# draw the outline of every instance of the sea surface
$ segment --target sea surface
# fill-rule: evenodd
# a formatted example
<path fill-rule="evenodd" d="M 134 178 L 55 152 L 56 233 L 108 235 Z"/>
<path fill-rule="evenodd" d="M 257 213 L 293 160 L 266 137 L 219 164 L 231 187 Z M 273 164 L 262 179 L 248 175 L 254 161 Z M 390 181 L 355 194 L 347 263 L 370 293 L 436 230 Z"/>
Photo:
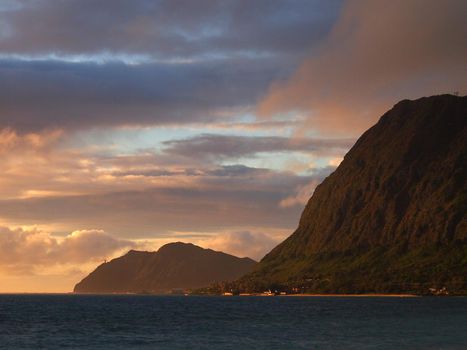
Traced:
<path fill-rule="evenodd" d="M 118 295 L 110 296 L 74 295 L 0 295 L 0 349 L 269 349 L 467 349 L 467 298 L 457 297 L 390 298 L 383 297 L 221 297 Z"/>

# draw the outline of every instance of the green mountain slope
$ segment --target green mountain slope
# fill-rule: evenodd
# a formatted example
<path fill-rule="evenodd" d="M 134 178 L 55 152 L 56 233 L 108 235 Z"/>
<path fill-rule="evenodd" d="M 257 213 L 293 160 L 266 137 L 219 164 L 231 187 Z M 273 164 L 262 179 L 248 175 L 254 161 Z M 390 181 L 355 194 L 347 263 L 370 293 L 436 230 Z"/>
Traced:
<path fill-rule="evenodd" d="M 240 289 L 249 291 L 272 287 L 314 292 L 410 292 L 425 293 L 430 288 L 446 287 L 453 293 L 466 293 L 467 287 L 467 97 L 441 95 L 410 101 L 401 101 L 380 118 L 379 122 L 362 135 L 335 171 L 319 185 L 303 211 L 297 230 L 262 259 L 256 270 L 239 281 Z"/>

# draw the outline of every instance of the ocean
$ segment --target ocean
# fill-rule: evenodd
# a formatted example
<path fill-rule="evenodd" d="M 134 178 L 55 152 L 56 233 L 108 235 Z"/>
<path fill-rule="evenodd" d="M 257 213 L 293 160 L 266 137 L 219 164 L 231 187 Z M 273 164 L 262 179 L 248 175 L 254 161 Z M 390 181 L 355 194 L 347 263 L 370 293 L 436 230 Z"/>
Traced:
<path fill-rule="evenodd" d="M 432 297 L 410 298 L 372 297 L 218 297 L 129 295 L 0 295 L 0 349 L 205 349 L 441 349 L 467 349 L 467 297 Z"/>

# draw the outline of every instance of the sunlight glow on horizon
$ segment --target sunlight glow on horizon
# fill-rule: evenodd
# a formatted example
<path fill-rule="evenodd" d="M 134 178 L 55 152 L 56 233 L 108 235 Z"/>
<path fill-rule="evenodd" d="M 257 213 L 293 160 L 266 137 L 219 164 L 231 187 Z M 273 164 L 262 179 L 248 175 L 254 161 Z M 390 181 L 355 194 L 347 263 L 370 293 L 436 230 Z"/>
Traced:
<path fill-rule="evenodd" d="M 412 98 L 450 90 L 467 92 L 465 74 L 465 27 L 461 2 L 386 2 L 369 0 L 249 2 L 185 2 L 158 1 L 114 2 L 111 6 L 74 0 L 61 2 L 6 0 L 0 6 L 0 292 L 66 292 L 98 263 L 130 249 L 152 249 L 176 239 L 258 259 L 294 231 L 306 202 L 316 188 L 340 163 L 359 135 L 401 98 Z"/>

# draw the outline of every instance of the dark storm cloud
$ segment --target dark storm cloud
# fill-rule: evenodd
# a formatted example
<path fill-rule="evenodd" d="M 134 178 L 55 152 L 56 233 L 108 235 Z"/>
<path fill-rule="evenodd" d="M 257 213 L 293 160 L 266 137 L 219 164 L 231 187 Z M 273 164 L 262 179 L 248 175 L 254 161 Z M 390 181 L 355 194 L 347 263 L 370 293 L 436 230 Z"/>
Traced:
<path fill-rule="evenodd" d="M 52 0 L 24 1 L 19 0 L 4 8 L 4 12 L 0 12 L 3 33 L 0 37 L 0 52 L 22 54 L 86 54 L 100 52 L 147 55 L 154 58 L 195 57 L 218 54 L 244 54 L 247 49 L 255 52 L 296 54 L 305 52 L 326 34 L 338 12 L 340 1 L 272 0 L 226 0 L 222 1 L 202 0 L 164 0 L 160 1 L 140 0 L 80 0 L 60 1 Z"/>
<path fill-rule="evenodd" d="M 267 136 L 263 137 L 259 136 L 252 137 L 246 136 L 238 136 L 207 134 L 188 139 L 166 141 L 164 144 L 168 147 L 163 151 L 169 154 L 180 155 L 196 159 L 203 158 L 221 159 L 224 158 L 236 158 L 244 156 L 253 156 L 258 153 L 299 151 L 306 152 L 312 152 L 323 155 L 334 155 L 337 149 L 341 153 L 351 147 L 354 142 L 354 139 L 319 139 L 291 138 L 271 136 Z"/>
<path fill-rule="evenodd" d="M 12 61 L 0 61 L 0 126 L 9 126 L 20 129 L 39 129 L 47 127 L 84 127 L 104 125 L 143 125 L 200 121 L 210 121 L 228 115 L 230 111 L 253 104 L 261 93 L 264 92 L 271 80 L 288 70 L 278 62 L 260 62 L 244 58 L 232 60 L 212 61 L 189 64 L 170 64 L 154 63 L 131 66 L 121 63 L 110 63 L 102 65 L 94 63 L 67 63 L 54 61 L 38 62 Z"/>
<path fill-rule="evenodd" d="M 127 1 L 79 0 L 61 1 L 43 0 L 29 1 L 11 1 L 0 7 L 0 125 L 27 130 L 55 127 L 68 128 L 116 125 L 144 125 L 193 121 L 210 121 L 229 114 L 234 109 L 254 106 L 272 81 L 281 80 L 290 75 L 298 64 L 329 31 L 340 6 L 340 1 L 287 1 L 263 0 L 252 1 L 168 0 L 160 1 L 138 0 Z"/>

